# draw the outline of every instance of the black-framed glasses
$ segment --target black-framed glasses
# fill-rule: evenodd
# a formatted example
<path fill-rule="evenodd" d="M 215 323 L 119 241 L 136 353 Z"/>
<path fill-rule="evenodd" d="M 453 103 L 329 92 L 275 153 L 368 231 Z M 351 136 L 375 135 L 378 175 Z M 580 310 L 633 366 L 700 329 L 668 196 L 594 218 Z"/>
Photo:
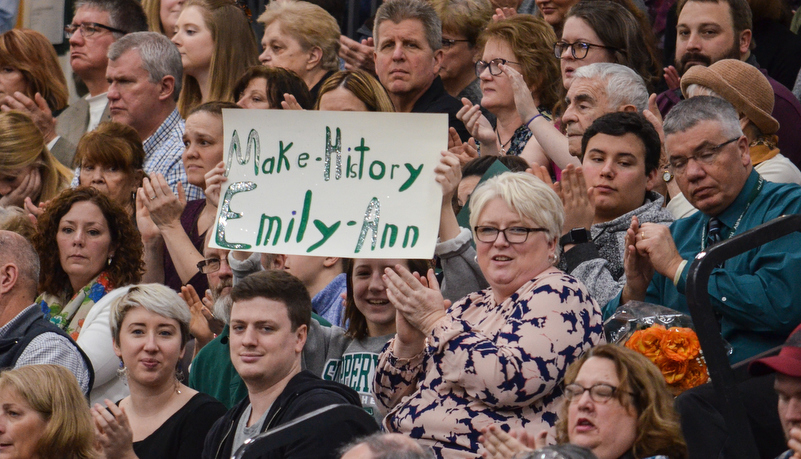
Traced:
<path fill-rule="evenodd" d="M 470 41 L 471 40 L 463 39 L 454 39 L 442 38 L 442 47 L 446 49 L 453 47 L 456 43 L 461 42 L 469 43 Z"/>
<path fill-rule="evenodd" d="M 98 23 L 90 22 L 85 22 L 80 24 L 71 24 L 64 27 L 65 36 L 68 40 L 76 31 L 80 29 L 82 36 L 85 38 L 91 37 L 102 30 L 119 33 L 124 35 L 128 32 Z"/>
<path fill-rule="evenodd" d="M 578 384 L 572 383 L 574 384 L 569 384 L 564 387 L 564 397 L 570 402 L 579 399 L 585 391 L 589 391 L 590 398 L 597 403 L 605 403 L 614 397 L 616 393 L 620 392 L 635 395 L 631 392 L 621 390 L 617 387 L 604 383 L 597 383 L 588 388 L 586 388 Z"/>
<path fill-rule="evenodd" d="M 200 272 L 204 274 L 214 273 L 220 269 L 221 263 L 221 258 L 208 258 L 197 263 L 197 267 Z"/>
<path fill-rule="evenodd" d="M 573 58 L 579 60 L 586 58 L 591 47 L 595 47 L 605 49 L 612 51 L 620 51 L 616 48 L 606 46 L 593 44 L 586 42 L 580 41 L 573 43 L 569 43 L 565 41 L 559 41 L 554 44 L 554 54 L 556 58 L 561 59 L 563 54 L 566 49 L 571 48 L 571 53 Z"/>
<path fill-rule="evenodd" d="M 503 233 L 507 242 L 511 244 L 517 244 L 524 243 L 527 239 L 529 233 L 536 232 L 546 232 L 547 230 L 543 228 L 509 227 L 502 230 L 501 229 L 489 226 L 475 226 L 474 231 L 477 239 L 481 242 L 488 243 L 492 243 L 496 241 L 500 233 Z"/>
<path fill-rule="evenodd" d="M 694 160 L 704 165 L 710 165 L 715 162 L 719 154 L 725 146 L 740 139 L 740 137 L 735 137 L 720 144 L 700 149 L 691 156 L 687 157 L 683 156 L 670 157 L 668 161 L 674 175 L 684 173 L 690 160 Z"/>
<path fill-rule="evenodd" d="M 475 72 L 477 77 L 480 77 L 484 70 L 488 68 L 491 75 L 496 76 L 501 75 L 502 71 L 499 66 L 501 64 L 505 65 L 510 64 L 523 65 L 516 62 L 509 61 L 505 59 L 500 58 L 496 58 L 488 62 L 480 60 L 475 63 Z"/>

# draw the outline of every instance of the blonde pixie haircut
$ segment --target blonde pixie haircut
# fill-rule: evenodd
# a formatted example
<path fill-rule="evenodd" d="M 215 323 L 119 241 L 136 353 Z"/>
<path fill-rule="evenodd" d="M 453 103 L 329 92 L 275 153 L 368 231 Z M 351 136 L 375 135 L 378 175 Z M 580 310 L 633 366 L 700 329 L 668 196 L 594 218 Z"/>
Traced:
<path fill-rule="evenodd" d="M 94 427 L 87 402 L 74 375 L 65 368 L 57 365 L 28 365 L 0 372 L 0 390 L 12 390 L 46 420 L 47 424 L 37 446 L 36 453 L 43 458 L 78 459 L 94 458 Z"/>
<path fill-rule="evenodd" d="M 588 359 L 594 357 L 607 359 L 614 363 L 617 376 L 620 382 L 619 390 L 615 392 L 615 396 L 623 406 L 634 410 L 637 415 L 637 430 L 635 440 L 631 450 L 633 457 L 640 458 L 662 455 L 675 459 L 686 459 L 688 454 L 681 430 L 678 415 L 673 406 L 673 398 L 658 367 L 644 356 L 625 347 L 613 344 L 604 344 L 592 348 L 569 366 L 566 372 L 563 385 L 573 384 L 581 368 Z M 565 400 L 559 410 L 559 416 L 556 426 L 558 443 L 568 443 L 568 410 L 571 403 Z"/>
<path fill-rule="evenodd" d="M 284 35 L 288 35 L 297 40 L 303 49 L 307 51 L 316 47 L 322 51 L 321 67 L 327 71 L 337 71 L 339 67 L 338 55 L 340 46 L 340 29 L 335 18 L 320 6 L 304 1 L 285 0 L 283 1 L 273 1 L 268 4 L 265 11 L 257 20 L 266 28 L 273 22 L 278 21 Z"/>
<path fill-rule="evenodd" d="M 140 284 L 130 287 L 128 291 L 115 300 L 111 305 L 109 322 L 114 342 L 119 347 L 121 327 L 125 317 L 130 310 L 137 307 L 142 307 L 148 311 L 178 322 L 181 334 L 181 348 L 183 349 L 189 338 L 189 323 L 191 319 L 191 315 L 184 301 L 174 290 L 161 284 L 152 283 L 148 284 Z"/>
<path fill-rule="evenodd" d="M 14 175 L 19 173 L 20 169 L 33 165 L 39 169 L 41 177 L 41 190 L 37 199 L 42 202 L 52 199 L 63 189 L 69 186 L 73 173 L 54 158 L 47 148 L 41 133 L 29 116 L 20 112 L 12 111 L 10 112 L 0 112 L 0 174 L 7 175 Z"/>
<path fill-rule="evenodd" d="M 470 226 L 475 239 L 475 227 L 485 206 L 495 198 L 499 198 L 522 219 L 530 221 L 535 225 L 545 229 L 549 239 L 556 239 L 561 236 L 564 219 L 564 210 L 562 202 L 556 193 L 540 179 L 528 173 L 522 172 L 505 172 L 489 179 L 477 187 L 470 198 Z"/>
<path fill-rule="evenodd" d="M 375 112 L 394 112 L 394 107 L 384 87 L 380 84 L 376 78 L 361 70 L 355 69 L 356 70 L 341 71 L 334 74 L 324 81 L 319 91 L 315 104 L 314 109 L 319 111 L 320 100 L 324 94 L 340 88 L 346 89 L 350 92 L 366 105 L 368 111 Z"/>
<path fill-rule="evenodd" d="M 231 0 L 188 0 L 183 6 L 182 11 L 190 7 L 197 7 L 202 15 L 205 25 L 211 33 L 213 49 L 209 67 L 209 77 L 210 85 L 207 100 L 234 101 L 234 85 L 250 66 L 258 65 L 258 46 L 253 32 L 243 11 Z M 184 74 L 182 88 L 178 102 L 178 110 L 185 119 L 191 110 L 203 101 L 199 84 L 195 78 Z"/>

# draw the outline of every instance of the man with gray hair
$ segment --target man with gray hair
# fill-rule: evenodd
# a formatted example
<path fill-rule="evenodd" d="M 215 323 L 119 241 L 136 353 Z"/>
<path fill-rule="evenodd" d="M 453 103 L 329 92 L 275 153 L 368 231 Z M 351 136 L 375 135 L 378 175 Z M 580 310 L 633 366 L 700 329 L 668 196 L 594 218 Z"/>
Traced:
<path fill-rule="evenodd" d="M 173 43 L 163 35 L 153 32 L 138 32 L 129 34 L 115 42 L 109 49 L 106 77 L 109 84 L 108 95 L 112 120 L 132 127 L 139 133 L 146 154 L 144 168 L 153 181 L 160 180 L 157 174 L 161 174 L 174 193 L 178 195 L 177 183 L 182 183 L 188 201 L 203 198 L 202 190 L 188 182 L 181 156 L 184 150 L 183 137 L 185 126 L 176 106 L 182 80 L 182 64 L 180 55 Z"/>
<path fill-rule="evenodd" d="M 648 108 L 648 91 L 642 78 L 630 68 L 619 64 L 597 63 L 576 69 L 573 81 L 566 97 L 567 107 L 561 121 L 566 129 L 569 151 L 572 156 L 581 156 L 581 143 L 584 132 L 596 119 L 605 114 L 614 112 L 635 111 L 641 113 Z"/>
<path fill-rule="evenodd" d="M 752 168 L 748 142 L 741 129 L 737 112 L 731 104 L 719 97 L 699 96 L 680 102 L 670 112 L 664 122 L 665 144 L 671 170 L 681 191 L 700 212 L 676 221 L 669 227 L 651 223 L 641 223 L 634 217 L 626 236 L 626 253 L 624 259 L 626 283 L 621 294 L 604 307 L 604 317 L 610 316 L 621 304 L 635 300 L 665 305 L 688 314 L 685 291 L 690 261 L 714 244 L 783 215 L 801 213 L 801 186 L 767 182 Z M 736 363 L 780 345 L 801 320 L 801 286 L 796 275 L 801 269 L 801 235 L 794 233 L 730 259 L 712 272 L 709 281 L 710 302 L 718 315 L 722 337 L 734 348 L 729 361 Z"/>
<path fill-rule="evenodd" d="M 73 21 L 64 28 L 70 47 L 69 59 L 73 72 L 86 87 L 89 94 L 74 101 L 55 118 L 43 98 L 37 97 L 32 100 L 23 94 L 8 94 L 1 102 L 11 108 L 28 113 L 42 132 L 48 147 L 55 157 L 66 166 L 71 167 L 78 142 L 83 134 L 96 128 L 100 122 L 110 120 L 107 97 L 108 84 L 105 77 L 108 47 L 116 40 L 128 33 L 148 30 L 147 19 L 141 4 L 135 0 L 76 0 Z"/>
<path fill-rule="evenodd" d="M 463 105 L 446 92 L 441 79 L 438 75 L 444 54 L 442 48 L 442 24 L 431 4 L 424 0 L 390 0 L 383 3 L 376 13 L 374 29 L 374 38 L 376 45 L 374 54 L 376 73 L 381 83 L 387 90 L 397 112 L 414 113 L 447 113 L 449 126 L 455 129 L 463 141 L 467 141 L 470 136 L 464 125 L 455 115 Z"/>
<path fill-rule="evenodd" d="M 396 433 L 380 433 L 380 432 L 360 439 L 342 448 L 342 454 L 339 459 L 434 459 L 434 454 L 428 447 L 423 447 L 407 436 Z"/>
<path fill-rule="evenodd" d="M 90 360 L 69 335 L 45 318 L 40 308 L 34 301 L 36 297 L 40 268 L 38 255 L 30 243 L 18 234 L 8 231 L 0 231 L 0 369 L 15 368 L 26 365 L 45 364 L 56 364 L 66 368 L 75 375 L 83 392 L 88 395 L 93 385 L 94 376 Z"/>

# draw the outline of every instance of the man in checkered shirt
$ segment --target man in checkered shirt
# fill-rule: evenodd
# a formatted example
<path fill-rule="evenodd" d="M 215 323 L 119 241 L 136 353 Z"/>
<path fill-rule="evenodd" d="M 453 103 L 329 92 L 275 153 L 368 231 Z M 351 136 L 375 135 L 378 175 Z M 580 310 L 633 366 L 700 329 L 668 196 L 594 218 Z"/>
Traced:
<path fill-rule="evenodd" d="M 182 62 L 176 47 L 163 35 L 151 32 L 139 32 L 125 35 L 109 47 L 109 62 L 106 73 L 109 84 L 108 98 L 112 120 L 135 128 L 142 139 L 146 155 L 144 169 L 150 176 L 159 173 L 163 176 L 174 192 L 178 196 L 177 183 L 182 183 L 188 201 L 204 198 L 202 189 L 188 183 L 181 157 L 184 150 L 183 140 L 184 122 L 176 108 L 182 80 Z"/>

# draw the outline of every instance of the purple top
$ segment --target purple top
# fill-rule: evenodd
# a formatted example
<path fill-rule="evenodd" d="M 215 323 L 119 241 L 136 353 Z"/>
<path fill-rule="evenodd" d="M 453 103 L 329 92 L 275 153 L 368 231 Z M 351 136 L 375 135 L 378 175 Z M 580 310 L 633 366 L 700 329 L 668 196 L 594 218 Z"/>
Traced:
<path fill-rule="evenodd" d="M 198 234 L 197 221 L 206 204 L 206 199 L 188 201 L 181 217 L 181 224 L 196 249 L 202 254 L 205 233 Z M 165 246 L 164 249 L 164 284 L 179 293 L 183 284 L 176 270 L 171 257 Z M 190 280 L 187 284 L 191 284 L 202 299 L 205 293 L 208 288 L 208 282 L 206 276 L 198 271 Z"/>

